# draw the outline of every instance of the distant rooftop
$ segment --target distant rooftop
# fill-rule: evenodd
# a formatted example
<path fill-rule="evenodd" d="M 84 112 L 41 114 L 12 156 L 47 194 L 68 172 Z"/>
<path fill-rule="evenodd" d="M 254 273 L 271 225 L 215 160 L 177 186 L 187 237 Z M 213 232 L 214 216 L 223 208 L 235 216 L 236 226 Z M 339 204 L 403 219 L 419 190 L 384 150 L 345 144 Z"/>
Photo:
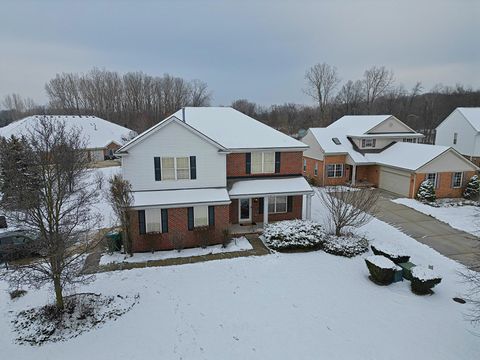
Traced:
<path fill-rule="evenodd" d="M 112 142 L 121 145 L 137 134 L 134 131 L 103 119 L 94 116 L 66 115 L 33 115 L 13 122 L 4 127 L 0 127 L 0 136 L 6 137 L 15 136 L 28 135 L 29 131 L 33 129 L 41 118 L 46 117 L 54 121 L 64 122 L 67 129 L 71 129 L 75 127 L 81 129 L 87 141 L 87 148 L 102 148 Z"/>

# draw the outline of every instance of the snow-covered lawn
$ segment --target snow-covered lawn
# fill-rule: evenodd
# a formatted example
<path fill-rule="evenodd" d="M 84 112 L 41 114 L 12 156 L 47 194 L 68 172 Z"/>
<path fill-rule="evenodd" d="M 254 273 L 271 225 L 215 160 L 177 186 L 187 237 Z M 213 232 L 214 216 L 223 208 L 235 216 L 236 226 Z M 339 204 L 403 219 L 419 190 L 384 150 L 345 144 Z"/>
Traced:
<path fill-rule="evenodd" d="M 2 357 L 15 360 L 32 359 L 148 359 L 390 359 L 477 359 L 480 352 L 480 328 L 475 328 L 463 318 L 469 306 L 456 303 L 451 298 L 463 295 L 465 288 L 456 272 L 462 266 L 419 243 L 387 224 L 375 219 L 358 230 L 375 242 L 399 243 L 411 256 L 411 262 L 432 266 L 443 278 L 432 296 L 418 296 L 411 293 L 409 281 L 379 287 L 370 281 L 364 259 L 372 252 L 353 258 L 344 258 L 328 254 L 323 251 L 287 254 L 278 253 L 259 257 L 248 257 L 176 266 L 101 273 L 92 284 L 76 289 L 107 295 L 140 295 L 139 303 L 121 318 L 68 341 L 36 347 L 16 345 L 10 322 L 14 313 L 26 308 L 43 304 L 51 298 L 45 289 L 33 291 L 15 301 L 10 301 L 5 282 L 0 282 L 0 345 Z M 313 219 L 321 219 L 324 213 L 317 197 L 313 197 Z"/>
<path fill-rule="evenodd" d="M 106 265 L 112 263 L 119 263 L 123 262 L 130 263 L 140 263 L 150 261 L 167 259 L 215 254 L 232 252 L 237 251 L 245 251 L 253 249 L 253 247 L 245 237 L 239 237 L 232 240 L 225 248 L 221 245 L 215 245 L 204 248 L 196 248 L 184 249 L 180 252 L 176 250 L 162 251 L 157 251 L 153 253 L 136 253 L 131 257 L 125 255 L 120 253 L 106 254 L 103 255 L 100 260 L 100 265 Z"/>
<path fill-rule="evenodd" d="M 461 206 L 433 207 L 422 203 L 414 199 L 400 198 L 391 201 L 400 204 L 402 204 L 428 215 L 430 215 L 448 224 L 454 228 L 479 236 L 480 234 L 480 207 L 472 206 L 469 205 Z"/>

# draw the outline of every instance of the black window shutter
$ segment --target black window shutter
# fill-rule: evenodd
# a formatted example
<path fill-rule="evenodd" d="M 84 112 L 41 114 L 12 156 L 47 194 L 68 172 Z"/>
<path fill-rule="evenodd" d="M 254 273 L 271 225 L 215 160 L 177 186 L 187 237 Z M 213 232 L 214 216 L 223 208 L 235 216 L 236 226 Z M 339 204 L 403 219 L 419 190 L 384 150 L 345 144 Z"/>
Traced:
<path fill-rule="evenodd" d="M 193 207 L 189 207 L 188 209 L 187 207 L 188 217 L 188 230 L 190 230 L 190 231 L 194 229 L 194 211 Z"/>
<path fill-rule="evenodd" d="M 293 196 L 288 196 L 287 199 L 287 212 L 291 212 L 293 207 Z"/>
<path fill-rule="evenodd" d="M 275 173 L 280 173 L 281 156 L 281 152 L 275 152 Z"/>
<path fill-rule="evenodd" d="M 215 207 L 213 206 L 208 206 L 208 216 L 209 226 L 214 226 L 215 224 Z"/>
<path fill-rule="evenodd" d="M 264 212 L 264 198 L 262 197 L 260 198 L 259 199 L 259 214 L 263 214 Z"/>
<path fill-rule="evenodd" d="M 161 223 L 162 233 L 168 233 L 168 209 L 161 209 Z"/>
<path fill-rule="evenodd" d="M 251 153 L 247 153 L 245 154 L 246 156 L 246 174 L 251 174 Z"/>
<path fill-rule="evenodd" d="M 145 214 L 145 210 L 139 210 L 138 213 L 139 232 L 140 235 L 146 234 L 146 229 Z"/>
<path fill-rule="evenodd" d="M 190 156 L 190 173 L 191 179 L 195 179 L 197 178 L 196 169 L 196 156 Z"/>
<path fill-rule="evenodd" d="M 160 181 L 161 179 L 161 172 L 160 157 L 154 157 L 154 163 L 155 177 L 155 181 Z"/>

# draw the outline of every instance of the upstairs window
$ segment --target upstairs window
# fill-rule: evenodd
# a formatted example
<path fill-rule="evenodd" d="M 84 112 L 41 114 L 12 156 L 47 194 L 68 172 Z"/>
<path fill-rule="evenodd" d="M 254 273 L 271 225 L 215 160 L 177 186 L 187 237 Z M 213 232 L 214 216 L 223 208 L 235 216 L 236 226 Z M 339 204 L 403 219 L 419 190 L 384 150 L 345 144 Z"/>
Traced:
<path fill-rule="evenodd" d="M 275 173 L 275 152 L 251 152 L 251 174 L 271 173 Z"/>
<path fill-rule="evenodd" d="M 457 144 L 458 137 L 458 133 L 455 132 L 454 135 L 453 140 L 453 144 Z"/>
<path fill-rule="evenodd" d="M 175 180 L 175 158 L 173 157 L 162 157 L 161 160 L 162 180 Z"/>
<path fill-rule="evenodd" d="M 192 158 L 195 159 L 195 157 L 156 157 L 154 162 L 155 166 L 155 181 L 164 180 L 177 180 L 196 179 L 196 174 L 195 162 L 194 160 L 192 165 Z M 191 165 L 195 168 L 194 170 L 191 169 Z"/>
<path fill-rule="evenodd" d="M 176 160 L 176 172 L 177 180 L 190 179 L 190 162 L 189 157 L 177 157 Z"/>
<path fill-rule="evenodd" d="M 416 143 L 417 141 L 417 139 L 415 138 L 403 138 L 403 142 L 412 143 Z"/>
<path fill-rule="evenodd" d="M 367 148 L 369 147 L 374 148 L 376 145 L 376 139 L 362 139 L 362 148 Z"/>
<path fill-rule="evenodd" d="M 327 177 L 330 178 L 339 178 L 343 177 L 343 164 L 328 164 L 327 167 Z"/>

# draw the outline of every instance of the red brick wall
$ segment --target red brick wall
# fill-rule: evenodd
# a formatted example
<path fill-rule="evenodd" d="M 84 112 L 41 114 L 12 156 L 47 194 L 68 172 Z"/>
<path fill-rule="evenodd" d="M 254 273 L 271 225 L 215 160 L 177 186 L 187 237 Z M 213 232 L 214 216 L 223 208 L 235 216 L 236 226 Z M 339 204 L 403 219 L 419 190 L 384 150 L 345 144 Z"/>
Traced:
<path fill-rule="evenodd" d="M 182 239 L 185 248 L 201 246 L 201 242 L 196 231 L 188 231 L 188 225 L 187 208 L 174 208 L 168 210 L 168 233 L 162 234 L 147 234 L 139 235 L 138 215 L 138 211 L 132 211 L 132 228 L 133 252 L 142 252 L 156 250 L 170 250 L 174 248 L 170 238 L 175 235 Z M 222 243 L 222 231 L 228 227 L 229 223 L 229 205 L 223 205 L 219 206 L 215 206 L 215 225 L 210 230 L 210 236 L 209 245 Z"/>
<path fill-rule="evenodd" d="M 333 156 L 325 156 L 324 159 L 325 174 L 324 179 L 324 185 L 340 185 L 344 184 L 349 181 L 350 167 L 348 166 L 345 165 L 346 155 L 335 155 Z M 344 164 L 344 172 L 343 177 L 339 178 L 328 178 L 326 172 L 326 168 L 328 164 Z"/>
<path fill-rule="evenodd" d="M 269 221 L 278 221 L 296 219 L 302 219 L 302 211 L 303 195 L 297 195 L 292 197 L 292 211 L 290 212 L 274 214 L 269 214 Z M 252 221 L 258 223 L 263 221 L 263 214 L 259 214 L 259 202 L 258 198 L 252 198 Z M 234 199 L 230 205 L 230 222 L 233 224 L 238 224 L 238 200 Z"/>
<path fill-rule="evenodd" d="M 304 156 L 303 158 L 306 162 L 306 169 L 307 170 L 303 171 L 303 163 L 302 166 L 303 175 L 307 177 L 308 178 L 316 180 L 319 184 L 322 184 L 323 180 L 323 161 Z M 315 164 L 318 164 L 318 173 L 316 176 L 314 171 L 315 167 Z"/>
<path fill-rule="evenodd" d="M 302 152 L 281 152 L 280 169 L 280 173 L 270 174 L 246 174 L 246 157 L 245 153 L 235 153 L 227 154 L 227 177 L 250 177 L 266 175 L 276 176 L 281 175 L 287 175 L 302 174 Z"/>
<path fill-rule="evenodd" d="M 438 186 L 435 190 L 436 196 L 438 198 L 457 198 L 462 197 L 464 186 L 460 188 L 452 188 L 451 184 L 453 173 L 451 172 L 444 172 L 438 173 L 439 177 L 439 181 Z M 425 179 L 426 175 L 425 173 L 419 173 L 412 175 L 412 180 L 415 175 L 416 181 L 412 181 L 411 180 L 410 190 L 411 198 L 415 198 L 419 188 L 421 184 Z M 476 173 L 473 171 L 469 172 L 464 172 L 463 184 L 466 184 L 469 180 Z M 415 189 L 412 188 L 415 186 Z"/>
<path fill-rule="evenodd" d="M 356 171 L 356 180 L 359 181 L 366 181 L 373 184 L 376 186 L 380 185 L 379 184 L 379 166 L 375 165 L 369 165 L 365 166 L 357 166 Z"/>

